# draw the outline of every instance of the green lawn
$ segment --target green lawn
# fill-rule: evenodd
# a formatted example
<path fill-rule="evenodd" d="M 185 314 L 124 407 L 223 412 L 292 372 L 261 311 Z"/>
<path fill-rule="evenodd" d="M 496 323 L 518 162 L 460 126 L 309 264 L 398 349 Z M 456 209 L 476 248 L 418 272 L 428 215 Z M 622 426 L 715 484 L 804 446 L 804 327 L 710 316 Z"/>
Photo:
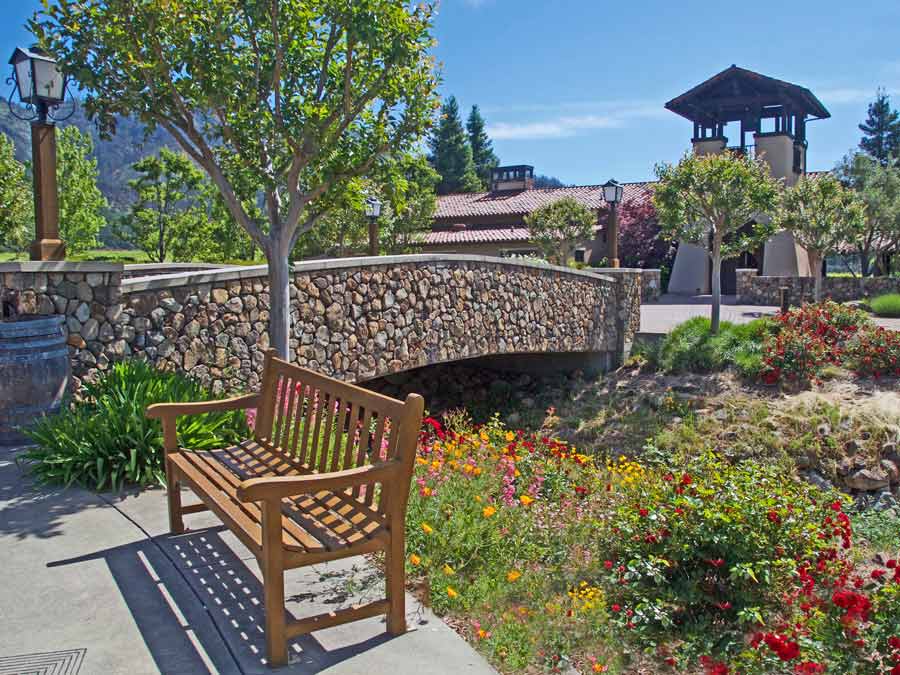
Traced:
<path fill-rule="evenodd" d="M 134 249 L 128 250 L 106 249 L 93 249 L 81 254 L 67 256 L 67 260 L 74 261 L 111 262 L 134 263 L 143 263 L 148 262 L 148 256 L 142 251 Z M 16 254 L 8 252 L 0 252 L 0 262 L 19 261 L 27 260 L 27 254 L 23 253 Z"/>

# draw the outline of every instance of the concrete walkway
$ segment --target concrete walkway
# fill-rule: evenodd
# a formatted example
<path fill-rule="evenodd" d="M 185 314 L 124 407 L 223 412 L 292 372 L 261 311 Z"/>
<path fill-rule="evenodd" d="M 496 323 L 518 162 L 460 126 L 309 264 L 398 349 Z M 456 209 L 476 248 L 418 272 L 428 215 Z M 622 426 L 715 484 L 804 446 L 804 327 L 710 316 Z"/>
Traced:
<path fill-rule="evenodd" d="M 664 334 L 669 332 L 677 325 L 695 316 L 710 317 L 711 297 L 707 295 L 695 296 L 686 296 L 665 294 L 658 301 L 642 304 L 641 310 L 641 333 Z M 737 303 L 735 296 L 722 296 L 721 320 L 737 323 L 746 323 L 762 316 L 772 316 L 779 310 L 776 306 L 741 305 Z M 874 322 L 887 328 L 900 331 L 900 319 L 892 319 L 873 317 Z"/>
<path fill-rule="evenodd" d="M 168 536 L 164 492 L 160 489 L 101 496 L 81 489 L 36 489 L 14 461 L 16 450 L 0 447 L 0 618 L 0 673 L 52 672 L 58 675 L 92 675 L 297 673 L 421 675 L 425 673 L 487 675 L 495 672 L 471 647 L 439 619 L 408 597 L 410 633 L 394 639 L 385 634 L 383 618 L 374 618 L 321 631 L 290 643 L 291 665 L 273 672 L 264 663 L 263 611 L 260 575 L 254 557 L 208 513 L 186 516 L 191 531 L 181 536 Z M 361 557 L 286 573 L 288 608 L 296 617 L 328 611 L 383 592 L 381 577 Z"/>

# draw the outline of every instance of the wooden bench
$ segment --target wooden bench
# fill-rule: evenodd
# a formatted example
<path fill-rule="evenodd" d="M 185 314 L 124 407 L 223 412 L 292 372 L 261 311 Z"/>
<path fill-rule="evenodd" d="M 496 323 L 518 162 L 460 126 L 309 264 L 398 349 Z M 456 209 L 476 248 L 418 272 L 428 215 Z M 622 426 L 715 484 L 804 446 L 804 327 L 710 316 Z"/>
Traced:
<path fill-rule="evenodd" d="M 292 365 L 280 359 L 271 350 L 266 353 L 261 393 L 210 402 L 158 404 L 148 407 L 147 416 L 162 420 L 165 447 L 170 532 L 184 532 L 183 515 L 209 509 L 256 555 L 263 574 L 267 657 L 272 666 L 287 664 L 287 639 L 322 628 L 386 613 L 388 633 L 396 635 L 406 632 L 404 581 L 405 554 L 404 521 L 424 403 L 422 397 L 412 393 L 402 402 Z M 284 570 L 377 551 L 386 552 L 386 598 L 371 603 L 298 620 L 287 620 L 284 599 Z M 253 437 L 232 447 L 209 451 L 196 451 L 178 446 L 176 419 L 183 415 L 248 408 L 258 409 Z M 203 503 L 191 505 L 181 504 L 181 485 L 189 486 Z"/>

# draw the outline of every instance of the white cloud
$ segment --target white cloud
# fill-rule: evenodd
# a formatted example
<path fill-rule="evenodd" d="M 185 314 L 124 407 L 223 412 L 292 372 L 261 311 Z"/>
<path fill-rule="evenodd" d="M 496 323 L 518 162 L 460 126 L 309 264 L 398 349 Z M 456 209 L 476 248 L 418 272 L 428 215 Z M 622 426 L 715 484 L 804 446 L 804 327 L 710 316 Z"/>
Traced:
<path fill-rule="evenodd" d="M 621 122 L 614 118 L 606 116 L 588 115 L 586 116 L 568 116 L 550 120 L 534 122 L 488 124 L 487 132 L 492 138 L 505 140 L 514 139 L 536 139 L 557 138 L 574 136 L 583 131 L 593 129 L 612 128 L 621 126 Z"/>

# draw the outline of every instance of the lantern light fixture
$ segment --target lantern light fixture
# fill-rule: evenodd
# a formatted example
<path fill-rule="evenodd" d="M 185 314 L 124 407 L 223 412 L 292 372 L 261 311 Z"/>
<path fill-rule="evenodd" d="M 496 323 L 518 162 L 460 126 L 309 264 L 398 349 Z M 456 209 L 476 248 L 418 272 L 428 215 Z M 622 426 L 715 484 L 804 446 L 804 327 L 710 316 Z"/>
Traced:
<path fill-rule="evenodd" d="M 37 120 L 42 123 L 47 123 L 48 119 L 61 121 L 71 117 L 75 110 L 74 99 L 68 91 L 68 79 L 54 59 L 37 45 L 29 48 L 17 47 L 8 61 L 12 68 L 12 74 L 7 80 L 7 84 L 14 86 L 8 98 L 9 109 L 15 117 L 25 120 Z M 16 93 L 28 114 L 22 115 L 18 106 L 13 104 L 13 97 Z M 71 106 L 64 105 L 68 96 Z"/>
<path fill-rule="evenodd" d="M 601 186 L 603 191 L 604 200 L 610 204 L 617 204 L 622 201 L 623 193 L 623 186 L 614 179 L 611 179 Z"/>

